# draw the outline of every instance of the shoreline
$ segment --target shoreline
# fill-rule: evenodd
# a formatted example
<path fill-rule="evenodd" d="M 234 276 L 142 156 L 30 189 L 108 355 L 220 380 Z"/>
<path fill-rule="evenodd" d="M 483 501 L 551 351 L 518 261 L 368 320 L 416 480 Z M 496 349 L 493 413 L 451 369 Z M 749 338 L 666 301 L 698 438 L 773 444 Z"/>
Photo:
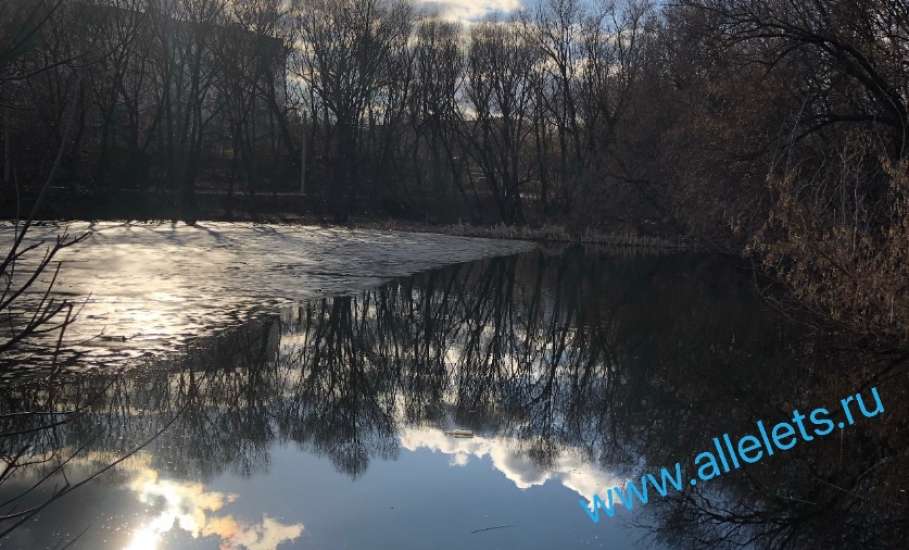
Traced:
<path fill-rule="evenodd" d="M 366 217 L 353 219 L 347 223 L 334 223 L 315 215 L 279 215 L 222 217 L 218 216 L 207 217 L 197 222 L 215 222 L 269 224 L 296 226 L 302 225 L 332 228 L 365 229 L 435 234 L 464 237 L 528 241 L 542 244 L 591 245 L 646 251 L 679 253 L 708 251 L 707 247 L 686 236 L 668 237 L 644 235 L 631 231 L 607 231 L 588 228 L 581 231 L 570 231 L 564 225 L 547 224 L 537 227 L 527 225 L 511 226 L 503 224 L 485 225 L 475 225 L 463 223 L 443 224 L 424 223 Z M 173 223 L 174 220 L 163 218 L 152 219 L 111 217 L 87 220 L 78 218 L 56 219 L 43 219 L 33 222 L 35 226 L 76 221 L 101 222 L 130 222 L 160 224 Z M 14 220 L 5 217 L 0 224 L 13 224 Z"/>

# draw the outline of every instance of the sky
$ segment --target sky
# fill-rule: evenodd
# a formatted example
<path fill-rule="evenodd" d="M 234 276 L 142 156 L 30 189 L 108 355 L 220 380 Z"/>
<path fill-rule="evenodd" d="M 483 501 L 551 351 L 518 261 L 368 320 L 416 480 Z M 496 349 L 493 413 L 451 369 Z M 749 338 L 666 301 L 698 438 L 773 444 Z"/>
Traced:
<path fill-rule="evenodd" d="M 531 8 L 538 5 L 539 0 L 413 0 L 416 6 L 435 11 L 442 17 L 451 21 L 456 21 L 466 24 L 479 21 L 488 16 L 496 14 L 504 17 L 522 8 Z M 595 0 L 582 0 L 580 5 L 589 7 L 597 3 Z M 654 0 L 654 5 L 658 6 L 662 4 L 664 0 Z"/>
<path fill-rule="evenodd" d="M 505 15 L 520 8 L 522 4 L 522 0 L 416 0 L 417 5 L 438 10 L 440 15 L 447 19 L 467 23 L 481 19 L 496 12 Z M 531 0 L 523 0 L 525 4 L 529 4 Z"/>

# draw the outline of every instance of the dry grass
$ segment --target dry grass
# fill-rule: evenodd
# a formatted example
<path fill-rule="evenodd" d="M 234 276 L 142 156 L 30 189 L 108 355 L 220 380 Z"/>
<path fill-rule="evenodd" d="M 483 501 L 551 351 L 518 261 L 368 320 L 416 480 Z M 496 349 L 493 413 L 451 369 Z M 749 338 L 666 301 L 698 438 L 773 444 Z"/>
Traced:
<path fill-rule="evenodd" d="M 801 304 L 845 330 L 867 341 L 879 341 L 900 346 L 909 346 L 909 174 L 907 164 L 884 167 L 890 178 L 889 219 L 876 225 L 865 224 L 858 215 L 855 222 L 831 216 L 826 202 L 819 203 L 799 199 L 794 190 L 798 188 L 792 178 L 784 178 L 774 183 L 778 199 L 765 232 L 755 239 L 752 248 L 762 261 L 765 268 L 785 283 Z"/>
<path fill-rule="evenodd" d="M 639 235 L 631 232 L 618 233 L 604 232 L 588 228 L 581 232 L 572 232 L 560 225 L 545 225 L 538 227 L 498 225 L 480 226 L 465 224 L 433 225 L 410 224 L 391 221 L 376 223 L 354 224 L 360 227 L 402 231 L 432 233 L 472 237 L 532 241 L 546 243 L 564 243 L 602 245 L 608 247 L 646 249 L 665 251 L 694 251 L 700 248 L 692 241 L 681 237 L 672 239 Z"/>

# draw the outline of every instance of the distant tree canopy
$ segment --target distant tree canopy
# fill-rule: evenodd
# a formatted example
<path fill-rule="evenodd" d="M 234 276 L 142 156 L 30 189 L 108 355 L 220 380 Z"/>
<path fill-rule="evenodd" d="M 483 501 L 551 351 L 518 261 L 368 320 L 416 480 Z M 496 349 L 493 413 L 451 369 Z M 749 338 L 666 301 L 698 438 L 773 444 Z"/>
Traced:
<path fill-rule="evenodd" d="M 67 108 L 77 109 L 76 129 L 68 141 L 59 184 L 102 200 L 126 189 L 165 199 L 180 217 L 194 219 L 198 194 L 306 192 L 307 202 L 338 222 L 362 212 L 423 220 L 563 224 L 577 231 L 589 226 L 652 233 L 686 233 L 726 246 L 746 243 L 764 228 L 779 197 L 767 180 L 790 174 L 825 198 L 829 220 L 860 219 L 862 227 L 888 225 L 891 175 L 882 166 L 902 163 L 909 146 L 907 39 L 909 8 L 901 1 L 689 0 L 673 3 L 542 0 L 510 16 L 462 24 L 445 21 L 413 2 L 380 0 L 8 0 L 0 10 L 0 95 L 5 189 L 39 180 L 50 153 L 61 144 Z M 844 189 L 837 159 L 860 148 L 861 166 L 848 167 L 863 182 L 855 189 Z"/>

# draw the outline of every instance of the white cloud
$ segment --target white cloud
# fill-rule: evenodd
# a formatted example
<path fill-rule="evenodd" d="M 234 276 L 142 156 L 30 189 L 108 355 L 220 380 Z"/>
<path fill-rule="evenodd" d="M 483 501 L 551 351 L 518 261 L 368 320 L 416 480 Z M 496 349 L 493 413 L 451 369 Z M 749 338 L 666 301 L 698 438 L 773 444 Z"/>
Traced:
<path fill-rule="evenodd" d="M 507 13 L 518 10 L 521 5 L 520 0 L 417 0 L 417 5 L 437 12 L 439 16 L 445 19 L 467 23 L 481 19 L 490 14 L 498 12 Z"/>

